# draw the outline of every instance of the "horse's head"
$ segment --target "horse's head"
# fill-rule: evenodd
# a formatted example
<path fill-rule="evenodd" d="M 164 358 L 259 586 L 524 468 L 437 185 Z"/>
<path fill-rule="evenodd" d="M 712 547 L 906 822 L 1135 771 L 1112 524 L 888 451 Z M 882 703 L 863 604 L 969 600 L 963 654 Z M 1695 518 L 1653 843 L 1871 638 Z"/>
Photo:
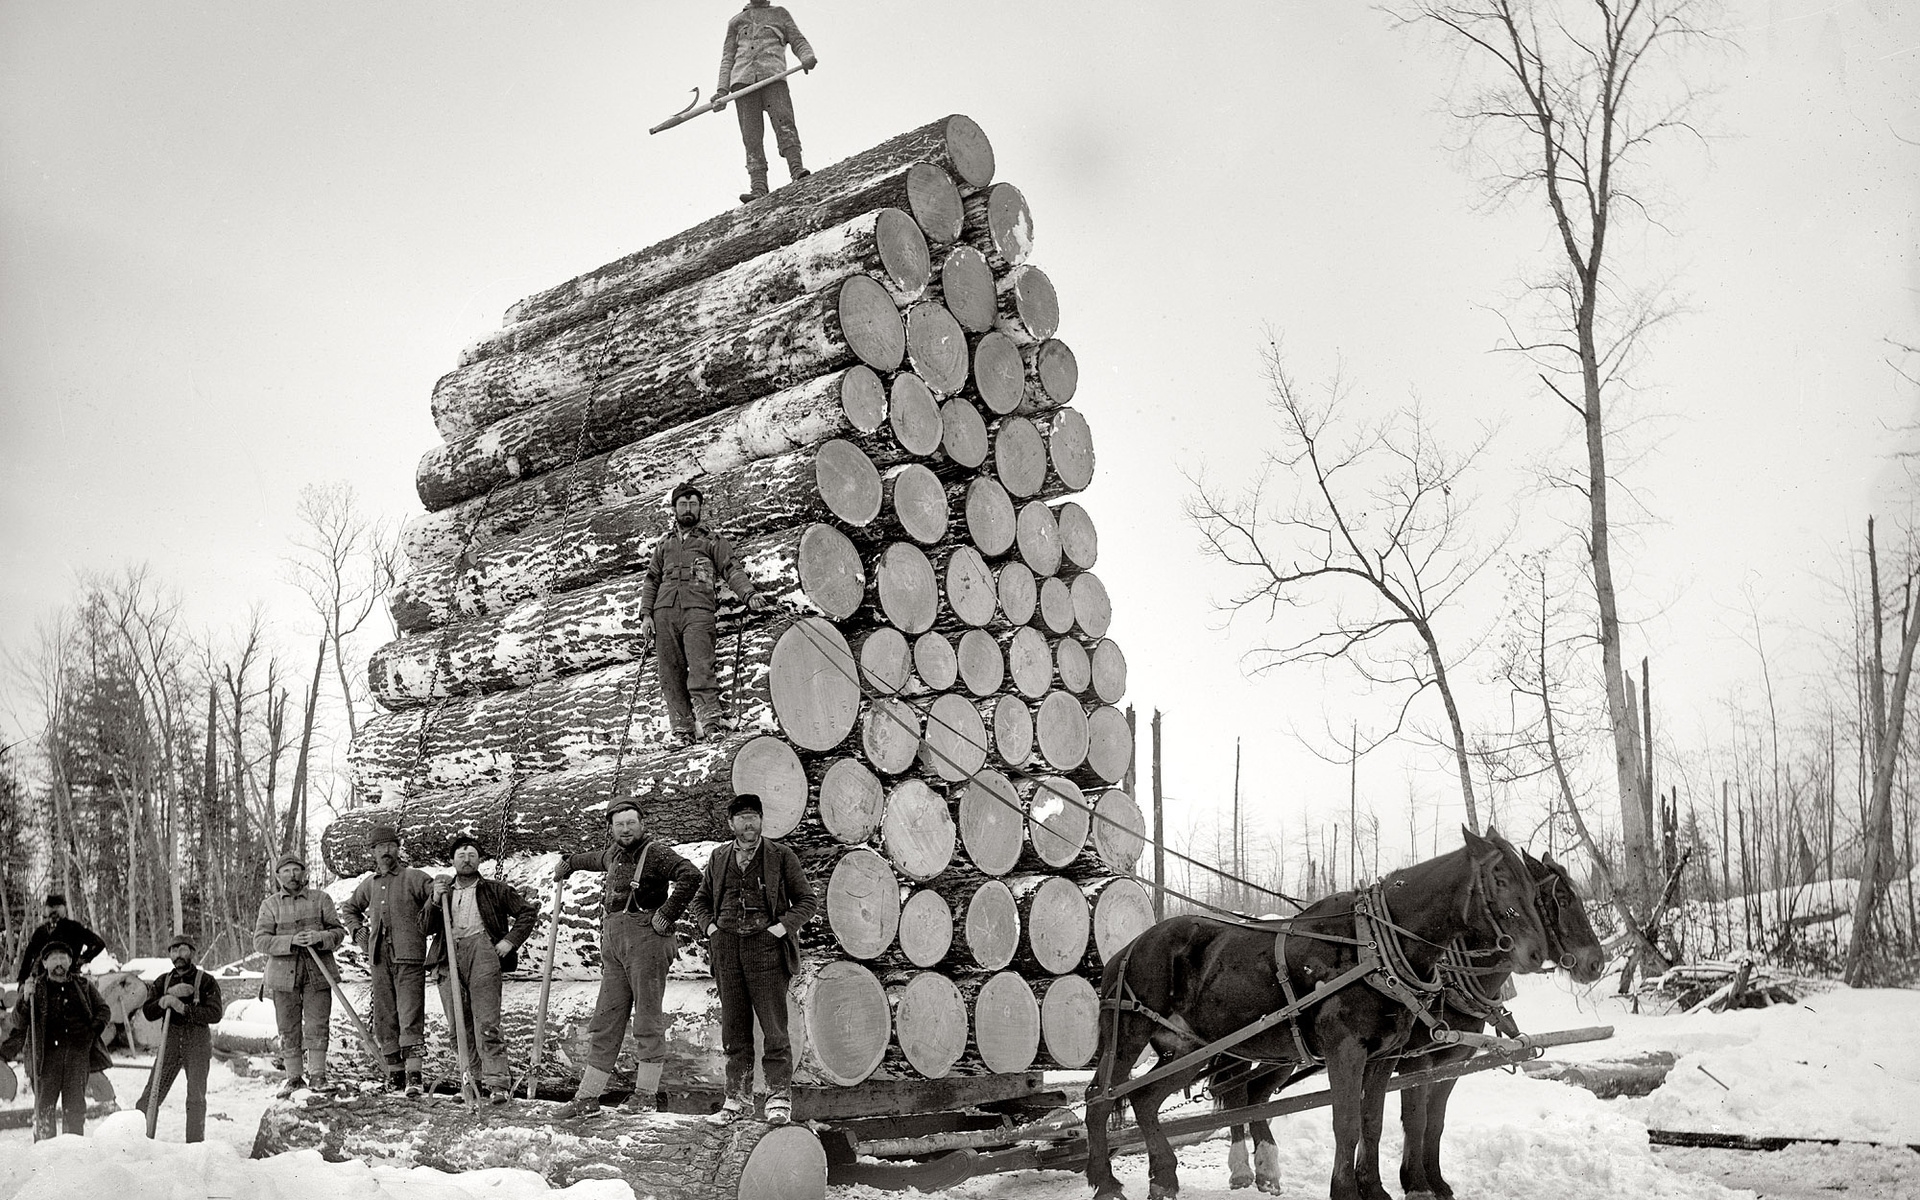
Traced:
<path fill-rule="evenodd" d="M 1537 891 L 1522 854 L 1492 827 L 1484 838 L 1463 826 L 1462 831 L 1473 872 L 1473 887 L 1466 918 L 1485 920 L 1495 945 L 1507 953 L 1513 969 L 1524 973 L 1538 970 L 1551 955 L 1550 941 L 1538 910 Z"/>
<path fill-rule="evenodd" d="M 1548 853 L 1542 860 L 1526 855 L 1526 862 L 1535 885 L 1539 909 L 1549 940 L 1552 960 L 1568 969 L 1575 982 L 1586 984 L 1596 981 L 1605 970 L 1606 953 L 1592 927 L 1584 905 L 1573 885 L 1568 870 Z"/>

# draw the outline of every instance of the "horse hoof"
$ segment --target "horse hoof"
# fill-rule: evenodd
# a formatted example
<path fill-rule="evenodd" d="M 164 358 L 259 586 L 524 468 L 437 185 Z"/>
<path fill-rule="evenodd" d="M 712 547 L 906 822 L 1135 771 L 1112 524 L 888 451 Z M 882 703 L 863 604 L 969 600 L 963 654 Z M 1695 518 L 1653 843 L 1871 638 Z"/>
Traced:
<path fill-rule="evenodd" d="M 1124 1191 L 1116 1185 L 1096 1191 L 1094 1200 L 1127 1200 Z"/>
<path fill-rule="evenodd" d="M 1158 1184 L 1150 1184 L 1149 1191 L 1149 1200 L 1176 1200 L 1178 1193 L 1178 1187 L 1165 1188 Z"/>
<path fill-rule="evenodd" d="M 1259 1179 L 1257 1183 L 1258 1190 L 1266 1194 L 1277 1195 L 1282 1194 L 1283 1189 L 1278 1179 Z"/>
<path fill-rule="evenodd" d="M 1250 1174 L 1232 1174 L 1230 1178 L 1229 1185 L 1230 1189 L 1243 1189 L 1253 1186 L 1255 1182 L 1254 1177 Z"/>

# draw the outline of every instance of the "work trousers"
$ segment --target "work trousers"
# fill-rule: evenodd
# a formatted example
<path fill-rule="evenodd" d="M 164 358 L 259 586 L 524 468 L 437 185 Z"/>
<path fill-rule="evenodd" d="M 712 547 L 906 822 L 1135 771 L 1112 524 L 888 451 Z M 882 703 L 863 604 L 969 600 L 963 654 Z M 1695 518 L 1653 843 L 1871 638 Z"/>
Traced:
<path fill-rule="evenodd" d="M 303 1075 L 303 1048 L 306 1071 L 322 1070 L 326 1060 L 333 995 L 324 979 L 310 977 L 302 987 L 290 990 L 275 990 L 270 993 L 275 1010 L 284 1069 L 289 1076 Z"/>
<path fill-rule="evenodd" d="M 191 1143 L 204 1141 L 207 1108 L 206 1093 L 212 1048 L 209 1028 L 198 1025 L 171 1025 L 167 1032 L 164 1054 L 158 1066 L 157 1081 L 152 1073 L 135 1107 L 145 1113 L 149 1104 L 163 1104 L 178 1074 L 184 1069 L 187 1079 L 185 1141 Z"/>
<path fill-rule="evenodd" d="M 417 1059 L 424 1041 L 425 1015 L 425 969 L 422 963 L 387 961 L 369 966 L 370 980 L 372 1032 L 381 1051 L 391 1061 L 396 1054 L 412 1061 L 412 1069 L 418 1069 Z"/>
<path fill-rule="evenodd" d="M 693 734 L 695 711 L 708 719 L 719 715 L 719 689 L 715 669 L 715 614 L 713 609 L 666 607 L 654 610 L 659 679 L 673 730 Z"/>
<path fill-rule="evenodd" d="M 665 1020 L 662 1010 L 665 982 L 678 945 L 674 934 L 657 934 L 651 927 L 651 913 L 615 912 L 606 916 L 601 940 L 602 978 L 595 1011 L 589 1026 L 589 1066 L 611 1073 L 632 1019 L 638 1062 L 663 1062 L 665 1058 Z"/>
<path fill-rule="evenodd" d="M 483 932 L 459 937 L 453 946 L 463 994 L 461 1008 L 467 1031 L 468 1069 L 488 1088 L 506 1089 L 509 1085 L 509 1065 L 506 1043 L 501 1031 L 502 974 L 499 955 L 491 938 Z M 454 1001 L 451 974 L 442 975 L 438 995 L 451 1027 Z"/>
<path fill-rule="evenodd" d="M 787 1001 L 788 970 L 780 940 L 764 931 L 738 934 L 721 929 L 713 933 L 710 948 L 711 970 L 722 1006 L 722 1047 L 726 1057 L 727 1090 L 730 1097 L 751 1098 L 753 1077 L 754 1023 L 758 1018 L 763 1046 L 760 1064 L 771 1096 L 785 1096 L 789 1092 L 792 1070 Z"/>
<path fill-rule="evenodd" d="M 34 1126 L 33 1141 L 56 1137 L 55 1119 L 57 1109 L 61 1119 L 59 1132 L 77 1135 L 84 1135 L 87 1084 L 91 1069 L 91 1046 L 82 1039 L 78 1044 L 55 1046 L 45 1049 L 39 1063 L 39 1074 L 35 1077 Z"/>
<path fill-rule="evenodd" d="M 784 79 L 742 97 L 733 103 L 740 128 L 750 176 L 764 179 L 768 166 L 764 150 L 763 116 L 771 121 L 779 154 L 791 165 L 799 161 L 801 151 L 789 87 Z"/>

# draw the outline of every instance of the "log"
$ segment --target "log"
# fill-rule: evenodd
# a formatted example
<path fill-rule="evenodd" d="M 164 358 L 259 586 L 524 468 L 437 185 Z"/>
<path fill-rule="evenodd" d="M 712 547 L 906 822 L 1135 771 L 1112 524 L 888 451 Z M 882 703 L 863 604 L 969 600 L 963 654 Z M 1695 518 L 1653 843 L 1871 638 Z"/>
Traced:
<path fill-rule="evenodd" d="M 1003 876 L 1014 868 L 1026 843 L 1025 806 L 1013 784 L 997 770 L 984 769 L 964 786 L 957 807 L 957 823 L 960 840 L 966 856 L 976 869 L 988 876 Z"/>
<path fill-rule="evenodd" d="M 974 121 L 956 114 L 905 133 L 782 189 L 781 203 L 736 207 L 651 246 L 517 302 L 507 313 L 505 327 L 468 349 L 461 359 L 472 361 L 541 341 L 563 328 L 713 274 L 862 213 L 889 206 L 906 209 L 933 245 L 948 245 L 960 236 L 964 219 L 960 189 L 976 190 L 990 183 L 994 160 L 989 142 Z"/>
<path fill-rule="evenodd" d="M 1092 681 L 1092 667 L 1089 653 L 1083 644 L 1071 637 L 1065 637 L 1058 640 L 1053 646 L 1055 663 L 1056 679 L 1062 689 L 1077 696 L 1089 691 Z"/>
<path fill-rule="evenodd" d="M 1091 653 L 1092 685 L 1095 695 L 1106 704 L 1117 704 L 1125 696 L 1127 680 L 1127 667 L 1124 655 L 1117 643 L 1110 638 L 1102 637 L 1093 647 Z"/>
<path fill-rule="evenodd" d="M 951 688 L 958 679 L 958 660 L 953 644 L 943 635 L 935 630 L 913 639 L 912 650 L 915 676 L 925 688 L 934 691 L 944 691 Z"/>
<path fill-rule="evenodd" d="M 1021 506 L 1017 515 L 1016 542 L 1021 560 L 1031 568 L 1037 577 L 1050 577 L 1058 573 L 1062 560 L 1062 549 L 1056 517 L 1052 509 L 1044 502 L 1035 500 Z"/>
<path fill-rule="evenodd" d="M 984 629 L 969 629 L 961 635 L 956 648 L 956 663 L 959 680 L 968 692 L 975 697 L 992 697 L 1004 687 L 1006 676 L 1005 662 L 998 641 Z"/>
<path fill-rule="evenodd" d="M 823 927 L 846 954 L 856 959 L 871 960 L 886 952 L 893 943 L 900 924 L 901 886 L 888 862 L 872 850 L 861 847 L 842 847 L 808 861 L 809 875 L 826 874 Z"/>
<path fill-rule="evenodd" d="M 980 876 L 976 873 L 955 870 L 930 885 L 948 901 L 954 911 L 963 915 L 955 924 L 950 960 L 988 971 L 999 970 L 1011 962 L 1019 943 L 1019 913 L 1011 893 L 1003 881 Z"/>
<path fill-rule="evenodd" d="M 862 755 L 874 771 L 887 775 L 899 775 L 911 769 L 917 762 L 922 733 L 922 719 L 918 711 L 898 697 L 880 697 L 869 702 L 860 720 Z"/>
<path fill-rule="evenodd" d="M 923 551 L 909 543 L 895 542 L 888 545 L 877 558 L 871 573 L 878 604 L 886 620 L 904 633 L 917 635 L 932 628 L 940 606 L 940 591 L 934 568 Z"/>
<path fill-rule="evenodd" d="M 888 421 L 892 432 L 899 445 L 910 454 L 919 457 L 931 456 L 937 451 L 944 431 L 941 420 L 939 402 L 925 381 L 912 371 L 903 371 L 895 376 L 889 388 Z"/>
<path fill-rule="evenodd" d="M 865 686 L 885 696 L 905 694 L 911 691 L 917 682 L 914 672 L 911 644 L 906 636 L 893 627 L 881 626 L 861 635 L 856 645 L 861 680 Z"/>
<path fill-rule="evenodd" d="M 1024 626 L 1031 622 L 1036 614 L 1038 605 L 1038 584 L 1030 568 L 1017 560 L 999 565 L 995 572 L 997 601 L 1002 615 L 1011 625 Z"/>
<path fill-rule="evenodd" d="M 1105 789 L 1095 803 L 1090 828 L 1089 849 L 1103 869 L 1100 874 L 1132 874 L 1144 850 L 1146 843 L 1146 824 L 1140 809 L 1128 792 L 1116 787 Z"/>
<path fill-rule="evenodd" d="M 779 736 L 762 735 L 748 739 L 735 753 L 731 765 L 731 787 L 736 794 L 749 793 L 760 796 L 763 806 L 763 834 L 770 837 L 785 837 L 803 820 L 808 804 L 809 782 L 804 765 L 794 748 Z"/>
<path fill-rule="evenodd" d="M 1055 506 L 1054 510 L 1062 555 L 1067 565 L 1076 570 L 1090 570 L 1096 565 L 1098 554 L 1098 541 L 1097 530 L 1085 509 L 1077 501 L 1067 500 Z"/>
<path fill-rule="evenodd" d="M 946 1077 L 965 1053 L 968 1044 L 969 1010 L 953 981 L 936 972 L 924 970 L 889 979 L 887 989 L 891 1001 L 896 1049 L 913 1072 L 932 1080 Z"/>
<path fill-rule="evenodd" d="M 1103 638 L 1110 627 L 1112 616 L 1111 602 L 1102 581 L 1093 572 L 1082 572 L 1070 581 L 1070 601 L 1073 612 L 1073 625 L 1090 638 Z"/>
<path fill-rule="evenodd" d="M 1073 1070 L 1085 1068 L 1092 1062 L 1099 1047 L 1100 996 L 1092 982 L 1078 975 L 1060 975 L 1033 985 L 1040 1011 L 1041 1038 L 1040 1061 L 1055 1068 Z"/>
<path fill-rule="evenodd" d="M 965 528 L 968 541 L 986 557 L 996 557 L 1007 552 L 1014 545 L 1017 529 L 1015 508 L 1004 487 L 990 476 L 983 473 L 954 488 L 960 494 Z"/>
<path fill-rule="evenodd" d="M 1040 1036 L 1040 1013 L 1032 989 L 1024 979 L 1012 971 L 1002 971 L 985 980 L 972 1000 L 973 1018 L 971 1050 L 990 1071 L 996 1074 L 1023 1071 L 1032 1065 L 1037 1054 Z"/>
<path fill-rule="evenodd" d="M 940 408 L 942 429 L 940 451 L 949 470 L 972 471 L 983 465 L 989 452 L 989 437 L 985 421 L 972 401 L 962 395 L 945 401 Z"/>
<path fill-rule="evenodd" d="M 1054 336 L 1059 327 L 1059 303 L 1054 287 L 1045 272 L 1031 264 L 1023 264 L 996 278 L 997 314 L 994 328 L 1021 345 L 1043 342 Z"/>
<path fill-rule="evenodd" d="M 985 765 L 989 749 L 989 738 L 983 721 L 974 703 L 963 696 L 947 693 L 935 698 L 928 710 L 923 741 L 919 751 L 921 764 L 943 782 L 954 783 L 969 779 Z"/>
<path fill-rule="evenodd" d="M 1078 699 L 1068 692 L 1053 689 L 1034 708 L 1036 745 L 1043 760 L 1057 772 L 1071 772 L 1085 762 L 1089 746 L 1089 729 L 1086 711 Z"/>
<path fill-rule="evenodd" d="M 868 843 L 878 834 L 884 805 L 884 788 L 877 776 L 856 758 L 841 757 L 829 760 L 818 771 L 819 778 L 814 801 L 808 812 L 837 841 L 848 844 Z"/>
<path fill-rule="evenodd" d="M 1047 632 L 1064 636 L 1074 628 L 1077 617 L 1072 592 L 1067 581 L 1056 576 L 1039 582 L 1038 608 L 1041 625 Z M 1076 579 L 1088 576 L 1084 574 Z"/>
<path fill-rule="evenodd" d="M 1021 346 L 1025 375 L 1025 381 L 1021 400 L 1014 412 L 1029 416 L 1041 414 L 1071 403 L 1077 392 L 1078 371 L 1076 357 L 1067 343 L 1051 338 L 1039 343 Z"/>
<path fill-rule="evenodd" d="M 990 713 L 983 713 L 993 740 L 994 751 L 1001 761 L 1016 768 L 1026 766 L 1033 753 L 1033 723 L 1030 708 L 1016 695 L 1004 694 L 992 700 Z"/>
<path fill-rule="evenodd" d="M 1095 455 L 1089 427 L 1083 415 L 1075 409 L 1063 408 L 1038 420 L 1038 428 L 1048 446 L 1049 491 L 1080 492 L 1090 486 L 1095 470 Z"/>
<path fill-rule="evenodd" d="M 965 626 L 977 628 L 988 625 L 993 619 L 998 607 L 998 582 L 994 572 L 980 552 L 971 545 L 953 544 L 943 548 L 943 593 L 946 611 Z"/>
<path fill-rule="evenodd" d="M 981 252 L 993 272 L 1003 274 L 1025 262 L 1031 253 L 1034 237 L 1032 216 L 1025 197 L 1013 184 L 1001 182 L 967 196 L 964 201 L 963 235 L 973 247 Z"/>
<path fill-rule="evenodd" d="M 971 392 L 987 411 L 997 416 L 1011 415 L 1020 408 L 1028 392 L 1027 364 L 1022 347 L 1004 334 L 990 331 L 971 340 Z"/>
<path fill-rule="evenodd" d="M 1061 976 L 1078 968 L 1086 954 L 1091 925 L 1090 906 L 1077 883 L 1059 875 L 1020 875 L 1006 879 L 1020 913 L 1022 938 L 1013 963 L 1023 970 Z"/>
<path fill-rule="evenodd" d="M 901 904 L 898 946 L 901 957 L 914 966 L 922 968 L 934 967 L 946 958 L 951 948 L 954 934 L 953 910 L 944 896 L 928 888 L 922 887 L 911 892 Z"/>
<path fill-rule="evenodd" d="M 379 1094 L 337 1099 L 317 1094 L 271 1104 L 263 1115 L 251 1154 L 257 1159 L 294 1151 L 314 1151 L 329 1162 L 372 1161 L 390 1168 L 425 1168 L 456 1173 L 501 1168 L 532 1171 L 557 1190 L 600 1180 L 624 1180 L 634 1194 L 669 1200 L 825 1200 L 827 1159 L 817 1134 L 803 1124 L 774 1125 L 744 1120 L 719 1129 L 692 1115 L 602 1113 L 594 1120 L 553 1121 L 553 1106 L 529 1101 L 482 1107 L 422 1103 L 396 1095 Z"/>
<path fill-rule="evenodd" d="M 860 1084 L 879 1066 L 891 1037 L 891 1015 L 885 988 L 868 968 L 852 961 L 807 962 L 789 984 L 790 1029 L 796 1078 L 816 1078 L 845 1087 Z"/>
<path fill-rule="evenodd" d="M 945 798 L 919 779 L 907 779 L 896 785 L 887 795 L 881 827 L 881 842 L 887 858 L 898 873 L 915 882 L 927 882 L 943 872 L 952 860 L 956 834 L 954 822 Z"/>
<path fill-rule="evenodd" d="M 1123 713 L 1113 706 L 1102 704 L 1087 715 L 1088 743 L 1086 765 L 1098 779 L 1107 784 L 1119 783 L 1125 777 L 1133 759 L 1133 734 Z M 1063 645 L 1071 639 L 1063 639 Z"/>
<path fill-rule="evenodd" d="M 881 532 L 901 535 L 924 545 L 936 544 L 946 535 L 949 515 L 945 487 L 931 469 L 920 463 L 910 463 L 892 469 L 881 481 L 886 519 Z"/>
<path fill-rule="evenodd" d="M 1154 924 L 1151 894 L 1139 881 L 1129 876 L 1117 876 L 1082 884 L 1092 912 L 1092 932 L 1088 955 L 1082 967 L 1097 979 L 1101 967 L 1136 937 Z"/>
<path fill-rule="evenodd" d="M 905 313 L 905 357 L 907 365 L 938 396 L 950 396 L 959 392 L 966 384 L 969 366 L 968 349 L 963 329 L 948 310 L 937 301 L 923 300 L 909 307 Z"/>
<path fill-rule="evenodd" d="M 1024 801 L 1026 812 L 1027 844 L 1021 860 L 1029 869 L 1058 871 L 1071 863 L 1079 856 L 1087 841 L 1092 809 L 1080 787 L 1069 779 L 1057 775 L 1022 779 L 1016 786 Z"/>
<path fill-rule="evenodd" d="M 578 511 L 588 511 L 636 496 L 657 495 L 663 504 L 675 485 L 698 478 L 710 478 L 745 464 L 837 438 L 849 440 L 873 456 L 885 457 L 888 390 L 871 368 L 858 364 L 752 401 L 731 407 L 549 473 L 499 487 L 485 496 L 412 518 L 401 532 L 401 549 L 416 570 L 477 553 L 492 543 Z"/>
<path fill-rule="evenodd" d="M 437 430 L 449 441 L 470 437 L 498 421 L 526 409 L 588 391 L 605 378 L 626 368 L 674 355 L 717 331 L 745 325 L 755 314 L 865 274 L 881 285 L 896 305 L 912 304 L 925 293 L 933 273 L 926 237 L 906 212 L 890 207 L 870 211 L 675 290 L 609 311 L 603 320 L 575 326 L 534 347 L 493 356 L 455 369 L 435 383 L 430 406 Z"/>
<path fill-rule="evenodd" d="M 991 468 L 994 476 L 1012 497 L 1021 500 L 1038 497 L 1047 479 L 1048 469 L 1045 441 L 1033 419 L 1021 416 L 1000 418 L 993 429 Z"/>
<path fill-rule="evenodd" d="M 843 635 L 830 623 L 818 617 L 802 617 L 782 632 L 770 660 L 769 696 L 781 732 L 801 749 L 827 751 L 837 747 L 852 730 L 859 714 L 860 689 L 854 661 Z"/>
<path fill-rule="evenodd" d="M 1020 695 L 1034 699 L 1044 697 L 1051 685 L 1054 671 L 1052 651 L 1044 634 L 1037 628 L 1022 624 L 1002 639 L 1009 678 Z"/>
<path fill-rule="evenodd" d="M 939 272 L 939 299 L 963 330 L 974 335 L 993 331 L 998 315 L 994 273 L 985 255 L 971 244 L 961 244 L 952 248 L 941 262 Z"/>
<path fill-rule="evenodd" d="M 867 276 L 857 276 L 823 290 L 759 312 L 748 322 L 719 332 L 667 355 L 638 363 L 600 381 L 593 391 L 563 398 L 513 414 L 477 432 L 428 451 L 416 470 L 416 492 L 428 509 L 441 509 L 515 479 L 541 474 L 743 402 L 765 396 L 858 361 L 887 372 L 898 366 L 906 344 L 906 330 L 885 288 Z"/>

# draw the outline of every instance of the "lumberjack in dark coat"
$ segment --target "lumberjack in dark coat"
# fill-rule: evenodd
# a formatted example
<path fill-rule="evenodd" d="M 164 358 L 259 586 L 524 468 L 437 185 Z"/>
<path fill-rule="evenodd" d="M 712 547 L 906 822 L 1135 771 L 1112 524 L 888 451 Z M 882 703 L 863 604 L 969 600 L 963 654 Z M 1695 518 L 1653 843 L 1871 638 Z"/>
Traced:
<path fill-rule="evenodd" d="M 653 643 L 657 635 L 658 673 L 676 747 L 732 727 L 720 713 L 714 651 L 717 582 L 721 579 L 757 613 L 771 602 L 755 591 L 748 576 L 734 560 L 730 542 L 702 524 L 703 493 L 692 483 L 682 483 L 673 490 L 671 501 L 676 523 L 653 548 L 643 586 L 642 642 Z"/>
<path fill-rule="evenodd" d="M 369 830 L 365 844 L 374 853 L 375 872 L 361 880 L 340 911 L 347 931 L 367 957 L 370 974 L 372 1033 L 386 1061 L 389 1089 L 404 1088 L 411 1098 L 425 1090 L 421 1076 L 425 1021 L 426 912 L 432 900 L 432 875 L 400 864 L 398 832 L 389 826 L 376 826 Z"/>
<path fill-rule="evenodd" d="M 35 928 L 22 954 L 16 973 L 16 984 L 23 984 L 33 972 L 48 944 L 58 942 L 68 947 L 75 960 L 74 971 L 84 967 L 105 948 L 104 940 L 84 925 L 69 918 L 65 895 L 53 892 L 44 898 L 45 920 Z"/>
<path fill-rule="evenodd" d="M 668 972 L 677 950 L 676 923 L 699 885 L 700 871 L 665 842 L 645 836 L 639 806 L 629 799 L 610 804 L 607 815 L 611 844 L 602 850 L 563 857 L 556 867 L 555 879 L 564 879 L 575 871 L 605 871 L 601 988 L 588 1032 L 591 1049 L 574 1099 L 562 1110 L 566 1116 L 589 1115 L 600 1109 L 599 1097 L 613 1069 L 631 1017 L 634 1027 L 638 1061 L 629 1111 L 654 1108 L 665 1060 L 663 997 Z"/>
<path fill-rule="evenodd" d="M 728 22 L 712 106 L 716 110 L 726 105 L 726 93 L 779 75 L 786 70 L 786 47 L 791 46 L 804 69 L 811 72 L 818 59 L 786 9 L 763 0 L 752 0 Z M 739 197 L 744 204 L 768 194 L 767 165 L 764 149 L 763 115 L 772 120 L 777 148 L 789 167 L 790 178 L 797 181 L 811 174 L 803 165 L 789 88 L 783 79 L 737 99 L 735 107 L 747 160 L 750 189 Z"/>
<path fill-rule="evenodd" d="M 539 913 L 509 882 L 479 876 L 482 848 L 475 837 L 462 833 L 449 842 L 449 852 L 456 874 L 434 877 L 435 902 L 429 910 L 425 927 L 433 939 L 426 963 L 438 981 L 442 1007 L 451 1020 L 456 1002 L 461 1006 L 467 1030 L 468 1066 L 496 1104 L 510 1100 L 510 1072 L 506 1043 L 501 1031 L 501 984 L 503 974 L 517 965 L 517 950 L 533 930 Z M 447 970 L 448 937 L 442 904 L 452 905 L 452 945 L 462 995 L 455 999 L 451 975 Z"/>
<path fill-rule="evenodd" d="M 150 982 L 142 1013 L 148 1020 L 166 1023 L 165 1043 L 156 1079 L 152 1074 L 136 1106 L 141 1112 L 163 1103 L 177 1075 L 184 1069 L 187 1079 L 185 1141 L 189 1143 L 204 1141 L 207 1105 L 206 1090 L 212 1051 L 210 1027 L 220 1021 L 224 1012 L 222 994 L 217 981 L 194 963 L 195 945 L 185 934 L 175 934 L 166 950 L 174 965 L 168 973 Z"/>
<path fill-rule="evenodd" d="M 84 1135 L 87 1079 L 92 1072 L 111 1066 L 100 1043 L 100 1035 L 113 1020 L 110 1006 L 91 982 L 74 972 L 74 954 L 63 942 L 51 941 L 44 944 L 36 973 L 23 985 L 20 1000 L 11 1013 L 4 1042 L 0 1042 L 0 1058 L 21 1060 L 35 1089 L 34 1141 L 53 1137 L 56 1105 L 61 1111 L 63 1133 Z"/>
<path fill-rule="evenodd" d="M 280 1092 L 285 1096 L 309 1082 L 318 1087 L 326 1083 L 329 1028 L 333 999 L 330 978 L 338 978 L 332 953 L 346 937 L 330 896 L 307 886 L 307 865 L 299 855 L 286 853 L 275 864 L 275 888 L 263 899 L 254 928 L 254 950 L 268 957 L 262 987 L 273 1003 L 286 1076 Z"/>
<path fill-rule="evenodd" d="M 722 1047 L 727 1056 L 727 1100 L 708 1121 L 721 1125 L 752 1112 L 753 1032 L 757 1016 L 763 1039 L 762 1067 L 768 1088 L 766 1119 L 775 1124 L 790 1120 L 791 1056 L 786 998 L 788 981 L 799 968 L 798 930 L 813 916 L 818 902 L 797 855 L 787 846 L 762 836 L 762 805 L 758 796 L 742 793 L 729 804 L 729 822 L 736 838 L 714 851 L 689 909 L 693 922 L 709 934 L 712 973 L 722 1005 Z"/>

